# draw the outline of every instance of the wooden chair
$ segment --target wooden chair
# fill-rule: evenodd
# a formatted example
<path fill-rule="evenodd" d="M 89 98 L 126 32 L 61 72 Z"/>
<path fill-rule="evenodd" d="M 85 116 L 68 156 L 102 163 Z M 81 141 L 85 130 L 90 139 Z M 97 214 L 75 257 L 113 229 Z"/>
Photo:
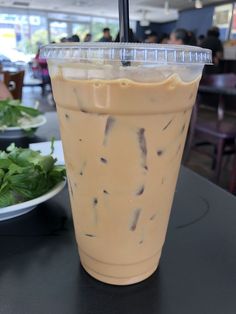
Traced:
<path fill-rule="evenodd" d="M 195 107 L 194 106 L 189 132 L 189 137 L 187 143 L 186 151 L 188 156 L 191 149 L 197 150 L 199 152 L 209 156 L 213 158 L 214 179 L 217 183 L 220 177 L 223 155 L 236 153 L 236 123 L 230 123 L 224 120 L 224 99 L 223 95 L 219 94 L 217 115 L 215 115 L 215 121 L 210 121 L 203 119 L 198 119 L 198 113 L 199 105 L 201 102 L 201 95 L 198 95 Z M 215 88 L 231 88 L 236 86 L 236 75 L 232 74 L 219 74 L 215 75 L 211 75 L 205 76 L 200 83 L 206 86 L 211 86 Z M 213 155 L 210 153 L 202 150 L 202 145 L 212 145 L 214 148 L 214 153 Z M 197 139 L 199 136 L 200 140 Z"/>
<path fill-rule="evenodd" d="M 10 79 L 8 83 L 8 87 L 14 99 L 17 99 L 21 100 L 22 98 L 22 92 L 23 88 L 24 76 L 25 72 L 24 71 L 20 71 L 15 73 L 10 73 Z"/>
<path fill-rule="evenodd" d="M 11 75 L 9 71 L 0 71 L 0 75 L 2 76 L 2 80 L 5 85 L 8 86 L 9 84 Z"/>

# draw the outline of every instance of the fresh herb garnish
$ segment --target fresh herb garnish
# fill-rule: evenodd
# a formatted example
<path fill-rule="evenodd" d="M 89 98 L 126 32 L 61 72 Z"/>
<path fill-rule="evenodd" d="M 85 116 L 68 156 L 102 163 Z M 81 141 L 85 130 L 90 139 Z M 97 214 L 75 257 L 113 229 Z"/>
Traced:
<path fill-rule="evenodd" d="M 24 128 L 24 122 L 30 121 L 31 119 L 40 115 L 41 115 L 41 112 L 37 109 L 29 107 L 23 106 L 20 102 L 19 100 L 14 100 L 7 99 L 3 100 L 0 100 L 0 128 L 3 129 L 7 127 L 14 127 L 18 126 Z"/>
<path fill-rule="evenodd" d="M 0 208 L 26 201 L 43 195 L 64 179 L 66 175 L 65 167 L 63 166 L 55 165 L 56 160 L 51 155 L 43 156 L 39 152 L 24 148 L 18 148 L 13 144 L 11 144 L 6 151 L 0 151 Z"/>

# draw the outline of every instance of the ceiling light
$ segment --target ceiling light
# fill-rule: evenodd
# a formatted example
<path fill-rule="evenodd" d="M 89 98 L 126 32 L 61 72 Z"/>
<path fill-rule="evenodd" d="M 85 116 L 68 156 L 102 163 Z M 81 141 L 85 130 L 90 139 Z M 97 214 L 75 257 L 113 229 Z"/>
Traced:
<path fill-rule="evenodd" d="M 25 6 L 26 7 L 30 5 L 30 3 L 29 2 L 19 1 L 14 1 L 12 4 L 16 6 Z"/>
<path fill-rule="evenodd" d="M 196 0 L 195 3 L 195 7 L 196 9 L 200 9 L 204 6 L 203 5 L 201 0 Z"/>

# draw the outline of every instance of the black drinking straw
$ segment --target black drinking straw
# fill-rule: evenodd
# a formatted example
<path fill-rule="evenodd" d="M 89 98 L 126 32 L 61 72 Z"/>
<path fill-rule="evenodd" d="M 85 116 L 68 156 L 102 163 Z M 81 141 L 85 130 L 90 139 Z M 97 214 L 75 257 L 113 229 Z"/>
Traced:
<path fill-rule="evenodd" d="M 129 2 L 128 0 L 118 0 L 119 2 L 119 19 L 120 37 L 120 42 L 128 42 L 129 40 Z"/>

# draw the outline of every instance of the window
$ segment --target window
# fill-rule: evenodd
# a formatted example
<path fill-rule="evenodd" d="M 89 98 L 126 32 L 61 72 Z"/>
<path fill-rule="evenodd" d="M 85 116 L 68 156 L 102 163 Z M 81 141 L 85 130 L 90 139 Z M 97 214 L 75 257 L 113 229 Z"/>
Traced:
<path fill-rule="evenodd" d="M 232 39 L 236 39 L 236 5 L 234 4 L 233 16 L 232 21 L 232 27 L 230 37 Z"/>
<path fill-rule="evenodd" d="M 107 27 L 109 27 L 111 32 L 111 37 L 112 35 L 113 40 L 115 40 L 118 32 L 119 30 L 119 21 L 116 19 L 107 19 Z"/>
<path fill-rule="evenodd" d="M 118 19 L 111 18 L 95 17 L 83 15 L 64 13 L 52 12 L 7 8 L 1 8 L 0 19 L 0 53 L 7 55 L 13 60 L 18 52 L 19 59 L 20 57 L 19 51 L 22 56 L 28 55 L 28 59 L 34 56 L 40 46 L 49 43 L 49 41 L 59 42 L 62 37 L 69 37 L 73 34 L 78 34 L 82 42 L 87 33 L 92 33 L 92 41 L 98 41 L 103 35 L 102 31 L 104 27 L 110 27 L 112 38 L 115 39 L 118 32 L 119 26 Z M 130 25 L 135 33 L 136 21 L 130 21 Z"/>
<path fill-rule="evenodd" d="M 36 15 L 30 15 L 29 18 L 30 30 L 29 49 L 32 53 L 36 53 L 39 47 L 39 46 L 47 44 L 49 40 L 48 37 L 47 24 L 47 20 L 45 17 Z"/>
<path fill-rule="evenodd" d="M 48 43 L 47 24 L 47 19 L 44 17 L 36 15 L 32 15 L 10 14 L 0 14 L 0 41 L 5 43 L 1 47 L 1 51 L 12 49 L 16 49 L 27 54 L 35 54 L 37 51 L 39 45 Z"/>
<path fill-rule="evenodd" d="M 68 37 L 69 35 L 68 30 L 68 26 L 66 22 L 56 21 L 50 21 L 49 25 L 51 26 L 49 27 L 50 33 L 50 41 L 60 42 L 60 39 L 64 37 Z"/>
<path fill-rule="evenodd" d="M 103 28 L 107 27 L 110 28 L 112 38 L 114 41 L 116 37 L 119 30 L 119 23 L 118 19 L 101 18 L 96 17 L 92 18 L 92 27 L 91 25 L 93 37 L 93 41 L 97 41 L 101 38 L 103 34 L 102 32 Z M 136 22 L 134 21 L 130 21 L 130 26 L 133 30 L 135 33 L 136 27 Z"/>
<path fill-rule="evenodd" d="M 231 21 L 232 16 L 233 4 L 226 4 L 228 5 L 224 5 L 215 7 L 215 10 L 213 20 L 213 24 L 219 28 L 220 30 L 220 37 L 222 41 L 226 41 L 229 37 L 229 33 Z"/>
<path fill-rule="evenodd" d="M 93 41 L 98 41 L 103 35 L 102 31 L 105 26 L 106 28 L 106 19 L 104 18 L 99 18 L 96 17 L 92 18 L 92 29 Z"/>
<path fill-rule="evenodd" d="M 3 40 L 4 44 L 4 48 L 17 48 L 23 51 L 27 49 L 24 47 L 24 43 L 26 42 L 29 37 L 30 33 L 28 20 L 28 16 L 24 15 L 8 14 L 0 14 L 0 39 Z"/>
<path fill-rule="evenodd" d="M 72 34 L 76 34 L 80 37 L 80 41 L 83 41 L 87 33 L 90 33 L 90 24 L 84 23 L 73 23 L 72 26 Z"/>

